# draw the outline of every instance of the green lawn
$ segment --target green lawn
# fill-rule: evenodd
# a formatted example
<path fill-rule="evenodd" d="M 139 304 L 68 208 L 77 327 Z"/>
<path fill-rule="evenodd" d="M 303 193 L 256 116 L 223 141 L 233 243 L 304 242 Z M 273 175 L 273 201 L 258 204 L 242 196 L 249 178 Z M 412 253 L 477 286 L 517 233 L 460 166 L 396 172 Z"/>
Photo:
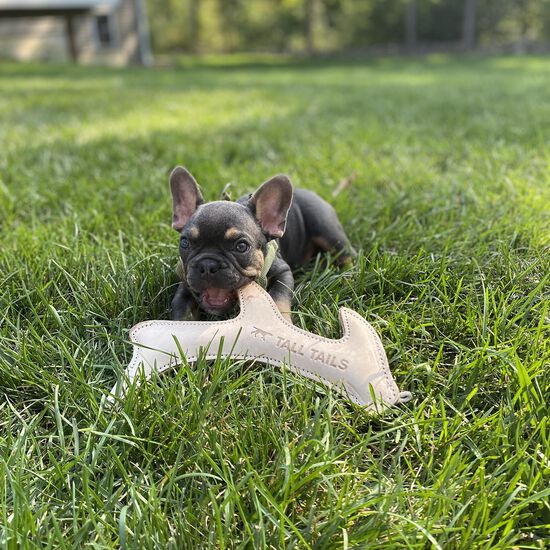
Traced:
<path fill-rule="evenodd" d="M 550 58 L 453 59 L 434 57 L 425 59 L 322 62 L 239 60 L 224 68 L 214 59 L 199 63 L 185 59 L 177 69 L 126 70 L 0 63 L 0 548 L 205 548 L 541 548 L 548 542 L 550 518 L 549 328 Z M 131 391 L 121 411 L 109 410 L 104 398 L 132 356 L 127 329 L 140 320 L 169 317 L 178 239 L 170 227 L 171 207 L 166 176 L 177 163 L 192 170 L 210 200 L 217 198 L 225 182 L 232 181 L 234 195 L 251 190 L 274 173 L 287 172 L 296 185 L 312 188 L 333 202 L 360 257 L 345 272 L 318 262 L 312 272 L 297 274 L 295 320 L 300 326 L 327 336 L 338 336 L 337 308 L 343 304 L 363 314 L 381 334 L 396 381 L 415 398 L 381 418 L 371 416 L 331 392 L 267 365 L 221 360 L 182 368 Z M 340 180 L 356 172 L 354 183 L 334 199 L 330 197 Z"/>

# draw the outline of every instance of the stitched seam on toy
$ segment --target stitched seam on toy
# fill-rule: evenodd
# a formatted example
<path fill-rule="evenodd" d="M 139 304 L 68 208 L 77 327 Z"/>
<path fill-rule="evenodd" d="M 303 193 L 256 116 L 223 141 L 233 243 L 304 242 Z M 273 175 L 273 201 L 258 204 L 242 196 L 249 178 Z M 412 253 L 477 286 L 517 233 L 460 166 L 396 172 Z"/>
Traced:
<path fill-rule="evenodd" d="M 367 322 L 369 330 L 373 336 L 374 341 L 378 354 L 378 362 L 380 370 L 384 373 L 385 381 L 386 379 L 387 386 L 392 395 L 392 397 L 394 400 L 397 396 L 394 386 L 391 374 L 389 367 L 384 359 L 385 357 L 385 353 L 379 338 L 376 332 L 372 326 Z"/>
<path fill-rule="evenodd" d="M 344 317 L 342 320 L 345 325 L 344 335 L 339 339 L 332 339 L 313 334 L 298 328 L 286 321 L 274 304 L 270 298 L 265 300 L 278 319 L 283 323 L 286 328 L 291 330 L 299 335 L 305 335 L 320 342 L 339 344 L 346 342 L 350 337 L 348 320 Z M 165 321 L 156 320 L 154 321 L 140 323 L 138 328 L 130 333 L 131 337 L 139 332 L 148 326 L 158 325 L 163 326 L 174 326 L 178 321 L 167 322 Z M 221 324 L 225 325 L 238 322 L 240 318 L 244 317 L 247 306 L 241 303 L 241 310 L 239 315 L 232 319 L 217 321 L 213 321 L 217 324 Z M 204 324 L 204 321 L 181 321 L 187 326 L 200 324 Z M 347 313 L 355 314 L 352 310 L 347 310 Z M 364 320 L 362 317 L 356 314 L 359 319 Z"/>
<path fill-rule="evenodd" d="M 320 374 L 305 368 L 297 366 L 279 359 L 273 358 L 264 354 L 258 357 L 245 354 L 231 354 L 230 358 L 241 359 L 247 359 L 252 361 L 256 360 L 262 362 L 264 362 L 260 360 L 264 359 L 281 367 L 284 365 L 288 367 L 295 372 L 310 373 L 314 379 L 321 379 L 328 385 L 337 387 L 342 385 L 358 405 L 360 403 L 360 399 L 357 393 L 353 389 L 348 387 L 343 381 L 331 381 Z M 208 360 L 217 359 L 218 354 L 208 354 L 204 357 Z M 193 362 L 198 358 L 195 356 L 190 356 L 191 358 L 186 357 L 188 361 Z"/>
<path fill-rule="evenodd" d="M 322 337 L 294 327 L 286 322 L 282 316 L 280 316 L 284 323 L 286 328 L 292 330 L 299 335 L 305 334 L 309 338 L 311 338 L 320 342 L 331 343 L 343 343 L 349 339 L 349 325 L 347 320 L 343 320 L 346 326 L 346 334 L 341 339 L 333 339 Z M 132 338 L 144 329 L 150 326 L 175 326 L 174 323 L 180 323 L 177 321 L 167 322 L 157 320 L 153 321 L 140 323 L 140 326 L 135 330 L 130 332 L 130 337 Z M 239 316 L 232 319 L 221 321 L 212 321 L 217 324 L 233 324 L 238 321 Z M 204 321 L 181 321 L 187 326 L 200 324 L 204 324 Z M 271 306 L 274 312 L 279 313 L 279 311 L 273 306 Z M 244 313 L 245 308 L 243 307 L 240 312 Z"/>
<path fill-rule="evenodd" d="M 383 373 L 387 387 L 394 400 L 397 396 L 392 376 L 387 363 L 384 359 L 385 355 L 380 339 L 372 326 L 362 317 L 354 311 L 346 308 L 345 312 L 341 313 L 340 318 L 342 322 L 344 335 L 339 339 L 331 339 L 316 335 L 295 327 L 287 322 L 282 316 L 271 299 L 266 297 L 263 302 L 268 304 L 278 320 L 283 323 L 286 328 L 299 335 L 306 335 L 307 337 L 317 341 L 329 344 L 340 344 L 345 342 L 351 337 L 348 315 L 353 315 L 361 322 L 366 323 L 370 333 L 373 336 L 378 356 L 377 360 L 378 368 Z M 150 322 L 143 322 L 134 330 L 130 331 L 130 338 L 132 341 L 140 331 L 150 326 L 173 326 L 179 322 L 152 321 Z M 240 300 L 241 309 L 239 315 L 235 318 L 222 321 L 215 321 L 216 324 L 223 325 L 230 325 L 237 324 L 242 321 L 246 314 L 246 307 L 245 300 Z M 334 384 L 318 373 L 314 373 L 304 368 L 290 365 L 294 370 L 306 372 L 312 375 L 316 378 L 320 378 L 330 385 Z M 263 355 L 268 360 L 282 366 L 283 362 L 278 359 L 273 358 Z M 205 323 L 202 321 L 185 321 L 185 325 L 195 325 Z M 357 399 L 357 394 L 352 387 L 346 387 L 346 390 Z M 244 356 L 241 354 L 232 354 L 231 357 L 238 358 L 252 358 L 249 356 Z"/>
<path fill-rule="evenodd" d="M 331 381 L 320 374 L 305 368 L 290 364 L 278 359 L 268 356 L 264 354 L 258 357 L 251 356 L 246 354 L 233 354 L 226 356 L 235 359 L 247 359 L 252 361 L 256 360 L 262 362 L 264 362 L 260 360 L 264 359 L 281 367 L 284 365 L 288 367 L 296 373 L 309 373 L 315 380 L 322 379 L 327 385 L 336 387 L 343 386 L 348 394 L 356 404 L 361 405 L 361 399 L 354 389 L 346 385 L 344 381 Z M 171 368 L 179 366 L 183 363 L 176 360 L 176 364 L 166 364 L 160 369 L 153 369 L 160 373 L 166 368 Z M 144 358 L 138 355 L 138 357 L 132 359 L 129 366 L 133 366 L 134 363 L 138 365 L 144 362 Z M 189 362 L 194 362 L 199 358 L 195 354 L 185 358 Z M 212 360 L 217 358 L 218 354 L 208 354 L 204 357 L 208 360 Z"/>
<path fill-rule="evenodd" d="M 304 334 L 311 338 L 321 342 L 332 343 L 343 343 L 350 338 L 349 320 L 343 315 L 341 319 L 345 325 L 344 334 L 340 339 L 331 339 L 310 333 L 287 322 L 270 299 L 266 301 L 278 319 L 283 322 L 286 328 L 291 330 L 300 335 Z M 146 327 L 155 325 L 160 326 L 173 326 L 181 322 L 175 321 L 165 321 L 155 320 L 148 322 L 141 322 L 135 330 L 130 331 L 130 337 L 135 335 Z M 217 324 L 222 325 L 232 324 L 238 322 L 241 317 L 245 317 L 246 305 L 242 303 L 240 312 L 238 316 L 231 319 L 219 321 L 212 321 Z M 354 311 L 346 308 L 346 313 L 353 315 L 362 322 L 366 320 Z M 205 323 L 204 321 L 180 321 L 186 325 L 199 325 Z M 376 333 L 367 321 L 367 323 L 370 331 Z M 379 348 L 379 343 L 376 341 L 377 348 Z"/>
<path fill-rule="evenodd" d="M 286 322 L 271 301 L 266 300 L 275 314 L 282 320 L 285 326 L 292 329 L 299 334 L 304 333 L 309 337 L 321 342 L 331 343 L 336 344 L 345 342 L 350 336 L 350 328 L 349 321 L 345 315 L 340 316 L 344 326 L 344 336 L 338 340 L 334 340 L 318 336 L 296 328 Z M 389 391 L 394 399 L 396 398 L 396 392 L 393 386 L 390 372 L 384 361 L 384 352 L 377 334 L 373 327 L 367 321 L 366 323 L 369 331 L 374 337 L 374 342 L 378 355 L 378 368 L 382 371 Z M 130 335 L 132 336 L 148 326 L 158 325 L 165 326 L 173 326 L 173 322 L 152 321 L 141 324 L 138 329 Z M 240 317 L 245 315 L 246 310 L 246 306 L 243 301 L 241 308 L 241 312 L 236 318 L 223 321 L 215 321 L 218 323 L 226 325 L 235 323 Z M 366 321 L 364 318 L 352 310 L 346 310 L 347 315 L 353 315 L 362 322 Z M 300 367 L 293 367 L 320 377 L 331 385 L 331 383 L 322 376 Z M 281 361 L 264 355 L 264 356 L 282 366 Z M 188 321 L 184 324 L 201 324 L 201 321 L 191 322 Z M 350 387 L 346 388 L 355 395 L 357 395 L 354 389 Z M 235 358 L 242 358 L 242 355 L 231 355 Z"/>
<path fill-rule="evenodd" d="M 379 358 L 378 365 L 384 376 L 389 391 L 395 400 L 396 393 L 391 382 L 391 378 L 387 369 L 381 359 L 381 354 L 379 344 L 377 347 Z M 254 357 L 249 355 L 237 354 L 226 355 L 235 359 L 240 359 L 248 358 L 252 360 L 261 358 L 262 357 L 281 366 L 282 366 L 284 362 L 278 359 L 265 355 L 265 354 L 260 357 Z M 293 365 L 288 365 L 296 370 L 310 373 L 315 377 L 320 378 L 329 384 L 336 384 L 330 381 L 318 373 L 309 370 L 305 368 Z M 349 382 L 350 386 L 346 386 L 346 390 L 357 399 L 357 394 Z M 207 358 L 217 358 L 216 354 L 211 356 L 207 356 Z M 370 328 L 370 331 L 375 334 L 374 329 Z M 164 352 L 168 355 L 172 355 L 171 354 Z M 137 344 L 137 345 L 139 349 L 139 344 Z"/>
<path fill-rule="evenodd" d="M 370 333 L 373 338 L 378 354 L 377 364 L 378 370 L 381 370 L 384 376 L 387 386 L 391 393 L 393 398 L 395 398 L 395 393 L 388 377 L 388 373 L 383 360 L 383 349 L 381 350 L 380 342 L 374 329 L 368 322 L 359 315 L 354 312 L 353 310 L 349 310 L 348 313 L 354 316 L 362 322 L 366 322 L 368 328 Z M 346 325 L 346 329 L 348 336 L 350 331 L 349 326 L 349 322 L 347 318 L 345 318 L 344 322 Z"/>

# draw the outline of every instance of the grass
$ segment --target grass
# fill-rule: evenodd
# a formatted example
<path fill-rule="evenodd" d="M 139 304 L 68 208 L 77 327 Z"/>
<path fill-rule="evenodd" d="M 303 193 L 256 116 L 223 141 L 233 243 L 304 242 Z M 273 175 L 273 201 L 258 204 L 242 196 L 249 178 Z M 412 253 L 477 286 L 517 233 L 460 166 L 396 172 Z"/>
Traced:
<path fill-rule="evenodd" d="M 541 58 L 430 58 L 402 60 L 246 63 L 184 62 L 180 68 L 115 70 L 49 65 L 0 64 L 0 512 L 1 548 L 114 548 L 543 548 L 548 542 L 550 518 L 549 363 L 549 203 L 550 60 Z M 209 199 L 217 198 L 224 184 L 231 180 L 235 194 L 251 190 L 274 173 L 288 172 L 297 185 L 306 186 L 329 198 L 341 179 L 356 173 L 354 183 L 332 200 L 360 257 L 344 272 L 318 263 L 297 277 L 296 324 L 326 336 L 338 336 L 337 308 L 345 304 L 363 314 L 380 332 L 398 385 L 414 393 L 414 400 L 375 418 L 330 392 L 280 370 L 248 362 L 202 361 L 132 389 L 121 411 L 109 410 L 104 398 L 130 358 L 127 330 L 139 320 L 167 317 L 175 282 L 176 234 L 171 230 L 167 174 L 178 163 L 186 165 L 197 177 Z"/>

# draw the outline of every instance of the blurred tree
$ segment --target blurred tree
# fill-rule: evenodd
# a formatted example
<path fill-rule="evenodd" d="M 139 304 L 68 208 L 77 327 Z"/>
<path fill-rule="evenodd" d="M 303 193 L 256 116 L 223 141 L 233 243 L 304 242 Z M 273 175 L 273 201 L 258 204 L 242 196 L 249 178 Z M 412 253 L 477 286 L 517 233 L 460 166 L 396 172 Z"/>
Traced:
<path fill-rule="evenodd" d="M 414 50 L 419 45 L 448 43 L 470 49 L 477 46 L 514 45 L 518 51 L 526 50 L 532 43 L 550 40 L 550 0 L 147 0 L 154 49 L 158 52 L 180 50 L 194 52 L 247 51 L 304 52 L 311 53 L 344 50 L 361 50 L 380 45 L 390 45 Z"/>
<path fill-rule="evenodd" d="M 219 7 L 220 17 L 223 23 L 224 51 L 231 52 L 239 50 L 241 35 L 246 26 L 246 14 L 243 0 L 219 0 Z"/>
<path fill-rule="evenodd" d="M 541 42 L 550 40 L 550 0 L 484 0 L 478 4 L 478 18 L 479 38 L 482 45 L 515 45 L 516 50 L 521 51 L 525 49 L 529 43 Z"/>
<path fill-rule="evenodd" d="M 475 47 L 476 19 L 476 8 L 477 0 L 464 0 L 463 24 L 462 29 L 462 43 L 465 50 L 471 50 Z"/>
<path fill-rule="evenodd" d="M 407 0 L 406 11 L 405 37 L 407 49 L 411 51 L 415 49 L 417 45 L 417 4 L 416 0 Z"/>
<path fill-rule="evenodd" d="M 200 36 L 200 14 L 201 0 L 188 0 L 188 29 L 190 40 L 190 47 L 191 51 L 195 52 L 199 52 Z"/>
<path fill-rule="evenodd" d="M 432 43 L 436 44 L 441 43 L 458 43 L 462 37 L 462 27 L 461 29 L 464 0 L 423 0 L 419 2 L 418 27 L 419 40 L 426 44 Z"/>
<path fill-rule="evenodd" d="M 305 40 L 306 52 L 310 54 L 314 53 L 315 49 L 314 33 L 316 12 L 315 8 L 316 6 L 316 0 L 304 0 L 304 20 Z"/>
<path fill-rule="evenodd" d="M 187 17 L 186 10 L 187 5 L 180 0 L 154 0 L 154 4 L 148 0 L 147 10 L 153 50 L 159 52 L 190 48 L 188 32 L 180 32 L 186 28 Z"/>

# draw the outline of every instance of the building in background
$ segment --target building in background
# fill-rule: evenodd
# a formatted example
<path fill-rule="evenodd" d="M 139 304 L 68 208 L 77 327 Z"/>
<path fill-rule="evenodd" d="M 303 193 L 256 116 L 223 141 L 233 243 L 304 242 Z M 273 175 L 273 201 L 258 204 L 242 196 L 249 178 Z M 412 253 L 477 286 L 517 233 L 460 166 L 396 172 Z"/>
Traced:
<path fill-rule="evenodd" d="M 143 0 L 0 0 L 0 57 L 21 60 L 70 60 L 81 63 L 102 63 L 114 65 L 123 65 L 133 63 L 147 65 L 151 64 L 151 56 L 148 27 Z"/>

